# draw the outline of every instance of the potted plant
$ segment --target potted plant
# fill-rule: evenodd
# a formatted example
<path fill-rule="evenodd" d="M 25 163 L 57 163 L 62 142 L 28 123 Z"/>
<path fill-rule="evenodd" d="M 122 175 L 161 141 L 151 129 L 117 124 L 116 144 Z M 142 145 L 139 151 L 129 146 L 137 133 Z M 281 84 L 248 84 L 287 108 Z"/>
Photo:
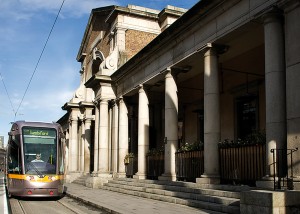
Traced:
<path fill-rule="evenodd" d="M 130 163 L 130 159 L 133 158 L 134 158 L 134 154 L 133 153 L 130 153 L 126 154 L 126 155 L 124 159 L 124 164 L 127 165 Z"/>

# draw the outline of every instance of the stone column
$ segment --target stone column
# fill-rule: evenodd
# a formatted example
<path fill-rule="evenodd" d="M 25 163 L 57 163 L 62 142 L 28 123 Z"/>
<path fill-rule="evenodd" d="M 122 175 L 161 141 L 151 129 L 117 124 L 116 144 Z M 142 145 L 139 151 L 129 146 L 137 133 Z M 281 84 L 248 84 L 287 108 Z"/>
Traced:
<path fill-rule="evenodd" d="M 146 155 L 149 149 L 149 109 L 148 104 L 149 104 L 147 95 L 143 87 L 143 85 L 140 85 L 139 93 L 139 97 L 138 118 L 138 171 L 134 177 L 134 178 L 141 179 L 145 179 L 146 177 Z"/>
<path fill-rule="evenodd" d="M 78 169 L 78 164 L 77 166 L 78 160 L 78 118 L 72 117 L 71 120 L 71 137 L 69 143 L 70 148 L 69 165 L 70 165 L 69 170 L 71 172 L 76 172 Z"/>
<path fill-rule="evenodd" d="M 113 174 L 117 173 L 118 171 L 118 122 L 119 112 L 118 105 L 114 102 L 112 106 L 112 132 L 111 136 L 112 146 L 112 170 Z"/>
<path fill-rule="evenodd" d="M 90 118 L 86 118 L 85 123 L 85 135 L 84 152 L 84 174 L 89 174 L 90 172 L 90 154 L 91 136 L 91 120 Z"/>
<path fill-rule="evenodd" d="M 176 181 L 175 162 L 175 153 L 177 149 L 178 139 L 178 105 L 177 86 L 174 78 L 171 73 L 171 70 L 168 70 L 165 79 L 165 137 L 166 141 L 165 148 L 165 153 L 164 151 L 165 156 L 164 167 L 165 167 L 163 175 L 159 177 L 159 180 L 171 180 Z"/>
<path fill-rule="evenodd" d="M 112 111 L 113 113 L 112 107 L 112 103 L 110 100 L 108 103 L 108 138 L 107 136 L 108 140 L 108 172 L 111 173 L 112 173 L 112 122 L 113 124 L 112 119 Z"/>
<path fill-rule="evenodd" d="M 128 152 L 128 112 L 127 107 L 122 97 L 121 97 L 119 101 L 119 138 L 118 157 L 118 176 L 121 177 L 126 177 L 125 167 L 124 160 L 125 157 Z"/>
<path fill-rule="evenodd" d="M 81 127 L 81 137 L 79 149 L 80 149 L 79 152 L 80 153 L 79 158 L 79 171 L 82 172 L 84 171 L 84 154 L 85 138 L 85 126 L 84 121 L 82 118 Z"/>
<path fill-rule="evenodd" d="M 98 170 L 99 156 L 98 158 L 99 148 L 99 116 L 99 105 L 97 102 L 95 105 L 95 122 L 94 139 L 94 170 L 92 174 L 95 176 L 97 176 Z"/>
<path fill-rule="evenodd" d="M 300 97 L 299 93 L 300 89 L 300 45 L 299 41 L 300 35 L 300 23 L 299 19 L 300 11 L 300 2 L 295 0 L 296 1 L 289 1 L 289 3 L 285 9 L 285 39 L 286 49 L 285 47 L 286 55 L 285 57 L 286 61 L 286 82 L 287 124 L 287 148 L 292 149 L 299 148 L 300 142 Z M 293 154 L 293 162 L 294 190 L 300 190 L 300 150 Z M 291 168 L 289 168 L 289 173 L 291 176 Z"/>
<path fill-rule="evenodd" d="M 71 129 L 71 125 L 69 125 L 69 129 L 66 130 L 66 143 L 64 148 L 65 148 L 64 154 L 65 156 L 64 165 L 65 163 L 65 173 L 68 174 L 69 174 L 70 168 L 69 170 L 70 166 L 69 156 L 70 154 L 69 155 L 70 149 L 70 139 L 69 130 Z"/>
<path fill-rule="evenodd" d="M 108 134 L 108 100 L 104 99 L 100 101 L 99 111 L 100 115 L 99 128 L 99 162 L 98 175 L 103 174 L 101 175 L 106 175 L 109 173 L 108 170 L 109 163 L 108 160 Z"/>
<path fill-rule="evenodd" d="M 204 155 L 204 173 L 201 178 L 197 178 L 197 183 L 205 183 L 216 184 L 220 182 L 219 173 L 219 167 L 218 144 L 220 141 L 220 121 L 219 86 L 218 67 L 217 50 L 213 47 L 206 50 L 204 57 Z"/>
<path fill-rule="evenodd" d="M 284 43 L 284 33 L 281 13 L 276 12 L 265 15 L 264 20 L 265 48 L 265 73 L 266 107 L 266 153 L 267 160 L 266 177 L 274 175 L 273 168 L 273 156 L 270 150 L 275 148 L 280 149 L 286 149 L 286 103 L 285 66 Z M 284 155 L 277 156 L 277 164 L 281 165 L 279 173 L 282 174 L 286 168 L 286 151 L 284 151 Z"/>

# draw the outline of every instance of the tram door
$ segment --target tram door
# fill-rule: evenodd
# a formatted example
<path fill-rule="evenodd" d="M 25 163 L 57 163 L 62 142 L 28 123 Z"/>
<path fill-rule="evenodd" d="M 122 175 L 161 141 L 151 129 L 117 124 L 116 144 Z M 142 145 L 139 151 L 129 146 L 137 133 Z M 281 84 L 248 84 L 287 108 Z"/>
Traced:
<path fill-rule="evenodd" d="M 9 138 L 8 146 L 7 151 L 7 172 L 9 175 L 7 179 L 7 183 L 8 189 L 10 193 L 17 192 L 21 189 L 22 189 L 23 184 L 23 180 L 19 179 L 22 173 L 22 160 L 20 143 L 20 139 L 19 135 L 15 136 L 16 135 L 10 135 Z"/>

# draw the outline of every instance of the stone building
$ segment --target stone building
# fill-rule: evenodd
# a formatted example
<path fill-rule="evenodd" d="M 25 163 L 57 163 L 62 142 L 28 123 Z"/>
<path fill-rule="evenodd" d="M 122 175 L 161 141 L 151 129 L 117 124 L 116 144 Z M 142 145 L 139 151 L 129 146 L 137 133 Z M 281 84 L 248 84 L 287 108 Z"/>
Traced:
<path fill-rule="evenodd" d="M 81 78 L 80 86 L 76 91 L 73 98 L 62 107 L 69 112 L 59 120 L 66 131 L 67 141 L 66 155 L 68 160 L 67 168 L 68 170 L 68 180 L 71 181 L 83 174 L 91 174 L 91 181 L 88 181 L 89 185 L 96 186 L 100 184 L 113 176 L 125 176 L 125 167 L 123 163 L 124 158 L 128 151 L 128 142 L 129 137 L 126 129 L 128 129 L 128 119 L 126 115 L 128 110 L 122 98 L 116 97 L 116 93 L 110 76 L 142 49 L 186 11 L 185 9 L 169 6 L 161 11 L 151 9 L 132 5 L 126 7 L 111 6 L 93 9 L 91 13 L 85 33 L 80 48 L 77 59 L 81 64 L 81 68 L 80 72 Z M 124 119 L 118 125 L 118 107 L 124 116 L 120 114 L 120 120 Z M 132 139 L 131 145 L 136 144 L 136 139 Z M 136 135 L 136 130 L 132 130 L 132 134 Z M 138 150 L 133 148 L 132 152 Z M 122 123 L 123 127 L 119 127 Z"/>
<path fill-rule="evenodd" d="M 138 155 L 138 168 L 134 178 L 146 179 L 146 155 L 150 148 L 164 148 L 164 173 L 159 176 L 159 180 L 176 180 L 175 154 L 181 142 L 204 141 L 204 173 L 197 179 L 196 183 L 220 183 L 220 170 L 218 152 L 218 144 L 221 140 L 242 138 L 255 130 L 266 130 L 266 163 L 265 177 L 256 183 L 258 187 L 271 188 L 273 184 L 271 180 L 274 173 L 272 166 L 274 161 L 270 149 L 285 150 L 299 148 L 300 138 L 300 97 L 297 93 L 300 89 L 300 22 L 300 2 L 296 0 L 265 0 L 257 1 L 247 0 L 211 1 L 201 0 L 188 11 L 178 8 L 169 6 L 160 11 L 130 5 L 126 7 L 110 6 L 92 10 L 77 58 L 81 65 L 81 80 L 80 85 L 73 98 L 63 106 L 68 113 L 58 121 L 64 126 L 67 136 L 68 178 L 69 182 L 84 174 L 89 175 L 86 181 L 86 186 L 97 187 L 113 177 L 125 177 L 124 157 L 130 152 Z M 293 165 L 293 180 L 295 189 L 300 190 L 300 155 L 296 152 L 291 163 L 286 164 L 289 171 Z M 286 158 L 278 159 L 277 162 L 285 162 Z"/>

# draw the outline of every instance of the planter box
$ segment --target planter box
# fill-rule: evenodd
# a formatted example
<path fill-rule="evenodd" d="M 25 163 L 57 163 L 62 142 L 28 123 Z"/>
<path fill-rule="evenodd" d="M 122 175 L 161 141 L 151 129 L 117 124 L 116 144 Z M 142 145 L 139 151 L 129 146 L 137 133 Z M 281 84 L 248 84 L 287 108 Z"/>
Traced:
<path fill-rule="evenodd" d="M 175 154 L 176 168 L 176 174 L 177 180 L 182 181 L 186 181 L 195 182 L 197 177 L 198 178 L 203 174 L 204 170 L 204 154 L 203 150 L 199 150 L 201 151 L 192 151 L 178 152 Z"/>
<path fill-rule="evenodd" d="M 219 148 L 220 172 L 221 183 L 241 184 L 245 184 L 253 186 L 255 185 L 255 181 L 260 179 L 264 176 L 266 163 L 265 164 L 265 160 L 266 150 L 265 145 L 250 145 L 248 146 L 223 148 Z"/>

